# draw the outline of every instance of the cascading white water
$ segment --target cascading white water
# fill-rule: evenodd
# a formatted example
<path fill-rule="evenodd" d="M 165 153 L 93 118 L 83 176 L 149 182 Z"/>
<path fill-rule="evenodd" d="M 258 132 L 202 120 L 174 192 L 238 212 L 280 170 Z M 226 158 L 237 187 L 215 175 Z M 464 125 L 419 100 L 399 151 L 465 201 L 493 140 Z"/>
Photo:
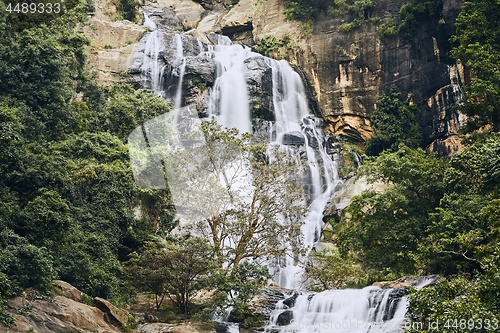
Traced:
<path fill-rule="evenodd" d="M 309 186 L 309 211 L 301 228 L 304 244 L 307 250 L 311 250 L 319 240 L 321 231 L 323 212 L 335 188 L 340 182 L 335 161 L 327 153 L 323 144 L 325 140 L 317 119 L 310 115 L 304 86 L 301 78 L 285 60 L 278 61 L 267 59 L 272 69 L 273 87 L 273 102 L 275 117 L 276 142 L 284 147 L 287 143 L 287 134 L 302 138 L 307 160 L 307 176 L 306 182 Z M 299 263 L 295 262 L 294 255 L 289 254 L 274 268 L 275 282 L 286 289 L 299 288 L 302 278 L 303 269 Z M 290 154 L 300 155 L 300 150 L 286 147 Z"/>
<path fill-rule="evenodd" d="M 182 39 L 180 34 L 174 34 L 174 38 L 176 50 L 176 61 L 180 61 L 180 64 L 178 68 L 179 72 L 179 79 L 175 97 L 174 100 L 174 110 L 180 109 L 182 101 L 182 88 L 185 71 L 186 65 L 186 60 L 184 56 L 183 44 Z"/>
<path fill-rule="evenodd" d="M 270 324 L 266 327 L 265 332 L 295 333 L 336 333 L 340 332 L 349 333 L 365 333 L 400 332 L 405 318 L 407 299 L 401 296 L 402 289 L 382 289 L 378 287 L 367 287 L 363 289 L 330 290 L 315 294 L 304 294 L 297 296 L 291 308 L 282 303 L 271 316 Z"/>
<path fill-rule="evenodd" d="M 275 121 L 269 124 L 268 140 L 293 157 L 299 163 L 304 160 L 306 169 L 304 177 L 308 188 L 308 213 L 301 228 L 304 246 L 308 251 L 312 250 L 320 239 L 322 225 L 323 212 L 330 198 L 340 183 L 336 163 L 325 147 L 325 140 L 319 121 L 309 113 L 307 99 L 303 83 L 299 75 L 284 61 L 278 61 L 263 57 L 240 45 L 233 45 L 227 37 L 220 36 L 218 44 L 214 46 L 208 45 L 205 51 L 201 42 L 197 41 L 200 53 L 195 56 L 212 58 L 216 65 L 216 79 L 209 96 L 208 111 L 209 117 L 214 118 L 223 126 L 236 128 L 243 132 L 252 132 L 246 75 L 248 70 L 245 62 L 252 57 L 258 57 L 272 69 L 273 102 Z M 298 296 L 291 308 L 280 302 L 272 316 L 268 331 L 295 332 L 388 332 L 401 326 L 406 310 L 406 299 L 399 297 L 390 297 L 391 291 L 372 287 L 359 290 L 326 291 L 316 294 L 309 293 Z M 288 289 L 300 288 L 303 270 L 297 257 L 289 244 L 282 244 L 287 248 L 287 256 L 276 260 L 272 268 L 276 283 Z M 161 70 L 158 59 L 159 52 L 162 46 L 158 45 L 161 34 L 155 30 L 148 35 L 147 45 L 141 72 L 151 80 L 150 85 L 153 91 L 161 90 Z M 182 85 L 186 63 L 186 56 L 180 35 L 174 35 L 175 64 L 179 79 L 174 100 L 176 112 L 182 105 Z M 156 30 L 156 25 L 145 15 L 145 24 Z M 356 328 L 341 326 L 351 320 L 357 321 Z M 286 315 L 293 319 L 293 323 L 278 323 Z M 341 325 L 339 329 L 334 325 Z"/>
<path fill-rule="evenodd" d="M 217 67 L 216 71 L 217 78 L 215 82 L 208 109 L 209 115 L 214 116 L 220 124 L 228 128 L 236 128 L 241 132 L 251 132 L 252 128 L 251 124 L 249 106 L 249 101 L 245 76 L 246 67 L 244 61 L 250 57 L 258 54 L 251 52 L 250 48 L 240 45 L 233 45 L 227 37 L 220 36 L 218 45 L 209 48 L 205 55 L 214 58 Z"/>
<path fill-rule="evenodd" d="M 154 21 L 153 21 L 144 13 L 144 21 L 143 25 L 151 29 L 152 31 L 148 33 L 145 46 L 144 54 L 140 70 L 143 76 L 143 85 L 150 88 L 155 94 L 160 95 L 162 94 L 162 79 L 164 66 L 160 65 L 159 57 L 164 45 L 162 32 L 158 28 Z"/>

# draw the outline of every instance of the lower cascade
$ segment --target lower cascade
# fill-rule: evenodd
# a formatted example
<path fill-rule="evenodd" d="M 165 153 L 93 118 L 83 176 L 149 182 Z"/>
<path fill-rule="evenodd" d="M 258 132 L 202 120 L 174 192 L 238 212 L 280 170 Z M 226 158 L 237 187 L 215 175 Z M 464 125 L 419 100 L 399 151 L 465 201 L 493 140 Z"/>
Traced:
<path fill-rule="evenodd" d="M 321 333 L 344 332 L 360 333 L 365 332 L 400 332 L 406 315 L 407 301 L 404 297 L 405 289 L 383 289 L 379 287 L 367 287 L 362 289 L 329 290 L 314 294 L 308 293 L 295 295 L 278 303 L 275 310 L 271 315 L 269 324 L 265 327 L 265 332 L 298 333 L 307 333 L 316 332 Z"/>
<path fill-rule="evenodd" d="M 299 290 L 301 286 L 303 269 L 300 263 L 319 243 L 323 224 L 323 212 L 331 197 L 343 185 L 338 175 L 336 156 L 321 128 L 321 121 L 310 113 L 308 100 L 300 75 L 285 61 L 274 60 L 251 51 L 248 47 L 232 44 L 227 37 L 210 35 L 209 42 L 178 34 L 161 37 L 156 25 L 146 16 L 146 23 L 153 31 L 144 38 L 148 38 L 141 73 L 151 83 L 143 85 L 159 95 L 173 99 L 175 107 L 174 123 L 187 109 L 192 118 L 214 119 L 223 126 L 237 128 L 241 132 L 254 132 L 255 136 L 265 138 L 270 144 L 305 166 L 302 177 L 306 194 L 305 205 L 308 211 L 302 224 L 300 237 L 306 254 L 295 254 L 290 244 L 282 244 L 288 250 L 285 256 L 273 260 L 268 264 L 275 283 L 284 288 Z M 290 297 L 277 303 L 264 332 L 320 332 L 400 332 L 408 304 L 403 289 L 382 289 L 378 287 L 368 287 L 363 289 L 330 290 L 319 293 L 296 292 Z M 195 96 L 186 96 L 184 89 L 186 82 L 192 81 L 192 70 L 198 64 L 202 70 L 202 75 L 212 78 L 212 82 L 197 82 L 206 89 Z M 251 93 L 257 90 L 261 95 L 266 88 L 271 98 L 260 100 L 273 113 L 256 121 L 252 114 L 258 106 Z M 229 332 L 238 332 L 237 326 L 230 324 Z M 258 88 L 251 85 L 260 82 Z"/>

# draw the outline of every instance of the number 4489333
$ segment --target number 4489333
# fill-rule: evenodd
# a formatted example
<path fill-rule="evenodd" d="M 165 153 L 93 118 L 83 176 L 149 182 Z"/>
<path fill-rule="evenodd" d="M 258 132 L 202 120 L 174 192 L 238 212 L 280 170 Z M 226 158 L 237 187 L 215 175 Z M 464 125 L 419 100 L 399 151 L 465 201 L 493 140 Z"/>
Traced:
<path fill-rule="evenodd" d="M 61 4 L 56 2 L 54 3 L 46 2 L 48 3 L 26 3 L 22 2 L 24 3 L 19 3 L 15 4 L 9 3 L 6 8 L 6 11 L 10 13 L 19 13 L 26 14 L 30 13 L 49 14 L 54 13 L 56 14 L 61 12 Z"/>

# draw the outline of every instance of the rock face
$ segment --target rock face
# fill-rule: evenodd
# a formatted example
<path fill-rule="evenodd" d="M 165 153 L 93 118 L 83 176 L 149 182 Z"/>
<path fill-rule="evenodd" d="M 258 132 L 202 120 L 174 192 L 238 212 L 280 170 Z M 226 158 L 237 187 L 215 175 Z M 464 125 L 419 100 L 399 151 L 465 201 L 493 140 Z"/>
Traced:
<path fill-rule="evenodd" d="M 129 314 L 127 311 L 118 308 L 103 298 L 95 297 L 94 300 L 94 305 L 106 314 L 107 321 L 115 324 L 124 326 L 128 324 Z"/>
<path fill-rule="evenodd" d="M 234 41 L 250 45 L 258 44 L 263 38 L 273 37 L 278 41 L 288 41 L 269 51 L 271 56 L 287 59 L 303 75 L 311 95 L 311 104 L 326 121 L 326 131 L 346 137 L 349 141 L 361 144 L 373 135 L 369 120 L 380 95 L 394 85 L 417 106 L 419 111 L 417 117 L 426 142 L 433 149 L 443 154 L 452 154 L 460 148 L 458 130 L 464 119 L 451 108 L 461 99 L 461 86 L 466 76 L 462 67 L 456 65 L 449 55 L 451 47 L 448 41 L 454 30 L 454 22 L 461 8 L 462 0 L 443 0 L 443 9 L 440 21 L 429 17 L 421 21 L 413 37 L 395 36 L 380 37 L 383 26 L 390 20 L 398 20 L 400 7 L 406 0 L 378 0 L 369 14 L 370 19 L 348 31 L 340 27 L 350 14 L 344 13 L 333 17 L 323 12 L 310 24 L 285 20 L 283 0 L 156 0 L 146 2 L 146 11 L 170 38 L 174 32 L 184 32 L 208 44 L 212 33 L 223 33 Z M 103 23 L 105 14 L 95 14 L 94 24 L 98 27 L 94 40 L 96 47 L 92 57 L 100 70 L 103 81 L 115 79 L 121 71 L 134 61 L 130 49 L 145 33 L 145 28 L 126 22 Z M 187 94 L 185 104 L 196 102 L 211 82 L 212 64 L 189 62 L 186 67 L 188 79 L 182 85 Z M 265 114 L 265 104 L 269 102 L 264 99 L 254 103 L 256 115 Z M 264 82 L 255 82 L 252 93 L 259 93 Z M 108 34 L 104 32 L 122 29 L 122 33 Z M 195 72 L 201 69 L 200 76 L 210 76 L 199 78 Z"/>
<path fill-rule="evenodd" d="M 17 297 L 8 301 L 7 305 L 7 309 L 14 317 L 16 321 L 14 326 L 8 329 L 0 324 L 0 331 L 6 332 L 66 333 L 71 332 L 92 333 L 118 333 L 122 332 L 122 328 L 127 326 L 129 316 L 128 312 L 116 307 L 106 300 L 97 298 L 94 301 L 95 306 L 82 303 L 85 296 L 88 300 L 92 299 L 65 281 L 55 280 L 53 284 L 55 288 L 55 295 L 52 297 L 27 296 Z"/>
<path fill-rule="evenodd" d="M 461 1 L 443 0 L 443 13 L 441 22 L 434 22 L 431 18 L 421 21 L 414 37 L 410 39 L 401 36 L 395 37 L 380 37 L 380 30 L 386 19 L 397 19 L 399 15 L 399 8 L 406 1 L 398 0 L 382 0 L 376 1 L 370 17 L 379 19 L 366 22 L 359 27 L 346 32 L 341 31 L 340 26 L 344 17 L 331 18 L 326 15 L 320 16 L 312 26 L 312 34 L 306 42 L 298 41 L 293 51 L 288 51 L 287 58 L 304 70 L 307 79 L 313 87 L 323 115 L 328 122 L 330 131 L 345 136 L 355 142 L 363 142 L 372 135 L 369 119 L 371 114 L 376 107 L 377 98 L 394 84 L 404 94 L 411 95 L 413 101 L 419 108 L 418 120 L 428 144 L 435 140 L 439 140 L 445 144 L 446 138 L 456 135 L 460 118 L 451 108 L 461 96 L 460 89 L 461 80 L 454 61 L 449 57 L 450 45 L 448 41 L 453 32 L 453 23 L 461 7 Z M 255 41 L 272 34 L 282 39 L 285 35 L 296 36 L 297 27 L 285 21 L 282 14 L 282 2 L 278 0 L 269 0 L 255 15 L 253 24 Z"/>

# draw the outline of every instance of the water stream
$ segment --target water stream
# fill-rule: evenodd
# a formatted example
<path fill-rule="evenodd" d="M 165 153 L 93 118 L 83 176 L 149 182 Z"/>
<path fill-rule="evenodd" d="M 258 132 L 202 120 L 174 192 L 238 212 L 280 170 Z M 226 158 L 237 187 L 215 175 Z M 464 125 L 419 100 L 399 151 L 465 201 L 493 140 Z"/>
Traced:
<path fill-rule="evenodd" d="M 162 80 L 164 67 L 165 67 L 160 59 L 160 55 L 164 47 L 163 33 L 158 28 L 155 22 L 150 19 L 145 13 L 144 16 L 144 21 L 143 25 L 152 30 L 145 36 L 146 40 L 144 54 L 140 69 L 142 76 L 142 85 L 152 90 L 155 94 L 160 95 L 162 94 Z"/>
<path fill-rule="evenodd" d="M 325 207 L 333 194 L 341 185 L 334 156 L 328 153 L 327 141 L 323 132 L 321 121 L 312 115 L 308 108 L 308 100 L 301 77 L 285 60 L 277 61 L 253 52 L 248 47 L 232 44 L 228 37 L 220 36 L 216 45 L 205 45 L 198 40 L 194 42 L 200 52 L 189 57 L 204 57 L 215 62 L 215 81 L 209 93 L 207 104 L 207 118 L 216 120 L 225 127 L 235 127 L 241 132 L 263 131 L 251 118 L 248 79 L 250 75 L 249 63 L 254 59 L 272 72 L 272 107 L 275 120 L 267 122 L 267 140 L 306 167 L 302 176 L 307 194 L 305 202 L 308 211 L 301 228 L 301 236 L 306 252 L 313 250 L 320 240 Z M 266 332 L 320 332 L 395 332 L 401 327 L 406 311 L 406 302 L 399 289 L 381 289 L 377 287 L 369 287 L 359 290 L 331 290 L 320 293 L 300 292 L 290 303 L 279 302 L 271 316 Z M 141 71 L 151 82 L 143 84 L 158 94 L 162 94 L 163 67 L 158 57 L 164 45 L 162 34 L 146 15 L 144 23 L 154 30 L 147 35 L 146 49 Z M 282 244 L 289 249 L 287 255 L 270 263 L 270 270 L 274 276 L 275 283 L 287 289 L 300 289 L 303 278 L 300 256 L 293 253 L 290 244 Z M 172 36 L 175 58 L 170 65 L 173 72 L 177 73 L 177 87 L 173 98 L 176 112 L 183 107 L 183 82 L 188 60 L 183 45 L 183 36 L 176 34 Z M 237 327 L 231 325 L 231 331 L 237 331 Z"/>

